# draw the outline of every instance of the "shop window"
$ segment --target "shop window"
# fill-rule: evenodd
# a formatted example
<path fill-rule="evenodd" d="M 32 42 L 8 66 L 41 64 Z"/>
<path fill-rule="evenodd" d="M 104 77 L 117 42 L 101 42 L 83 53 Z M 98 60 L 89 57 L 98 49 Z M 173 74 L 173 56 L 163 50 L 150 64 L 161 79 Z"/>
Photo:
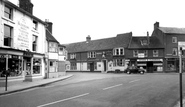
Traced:
<path fill-rule="evenodd" d="M 57 72 L 58 70 L 58 62 L 56 61 L 50 61 L 49 73 L 50 72 Z"/>
<path fill-rule="evenodd" d="M 175 61 L 167 61 L 167 70 L 172 71 L 176 70 Z"/>
<path fill-rule="evenodd" d="M 125 60 L 123 59 L 114 59 L 113 62 L 113 66 L 125 66 Z"/>
<path fill-rule="evenodd" d="M 172 37 L 172 43 L 177 43 L 177 37 Z"/>
<path fill-rule="evenodd" d="M 87 54 L 88 58 L 96 58 L 96 52 L 88 52 L 88 54 L 87 52 L 88 56 Z"/>
<path fill-rule="evenodd" d="M 113 50 L 113 55 L 124 55 L 124 48 L 116 48 L 114 49 Z"/>
<path fill-rule="evenodd" d="M 146 49 L 144 52 L 144 56 L 147 57 L 148 55 L 148 51 Z"/>
<path fill-rule="evenodd" d="M 41 59 L 35 58 L 33 60 L 33 74 L 40 74 L 41 72 Z"/>
<path fill-rule="evenodd" d="M 95 61 L 93 65 L 94 66 L 94 70 L 97 70 L 97 63 Z M 87 70 L 91 69 L 90 68 L 90 64 L 93 64 L 91 63 L 87 63 Z"/>
<path fill-rule="evenodd" d="M 7 18 L 12 20 L 12 18 L 13 14 L 12 16 L 13 10 L 12 12 L 13 9 L 5 5 L 4 10 L 4 16 Z"/>
<path fill-rule="evenodd" d="M 6 67 L 6 55 L 1 55 L 0 53 L 0 77 L 5 77 L 5 75 L 6 71 L 5 73 Z"/>
<path fill-rule="evenodd" d="M 177 48 L 173 48 L 172 53 L 173 56 L 177 56 L 178 53 Z"/>
<path fill-rule="evenodd" d="M 38 37 L 34 35 L 32 37 L 32 51 L 37 51 L 37 39 Z"/>
<path fill-rule="evenodd" d="M 134 57 L 138 57 L 138 50 L 133 50 L 133 55 Z"/>
<path fill-rule="evenodd" d="M 158 50 L 153 50 L 153 57 L 158 57 Z"/>
<path fill-rule="evenodd" d="M 12 30 L 13 28 L 7 25 L 4 25 L 4 46 L 8 46 L 11 47 L 12 43 Z"/>

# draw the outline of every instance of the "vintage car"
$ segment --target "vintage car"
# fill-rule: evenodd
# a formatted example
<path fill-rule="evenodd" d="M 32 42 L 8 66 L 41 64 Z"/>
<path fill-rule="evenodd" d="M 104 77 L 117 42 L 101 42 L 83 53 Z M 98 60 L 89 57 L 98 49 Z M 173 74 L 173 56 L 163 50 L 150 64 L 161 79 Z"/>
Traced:
<path fill-rule="evenodd" d="M 128 66 L 128 67 L 125 71 L 125 73 L 129 74 L 134 73 L 138 73 L 143 74 L 147 71 L 146 70 L 142 68 L 138 68 L 137 66 Z"/>

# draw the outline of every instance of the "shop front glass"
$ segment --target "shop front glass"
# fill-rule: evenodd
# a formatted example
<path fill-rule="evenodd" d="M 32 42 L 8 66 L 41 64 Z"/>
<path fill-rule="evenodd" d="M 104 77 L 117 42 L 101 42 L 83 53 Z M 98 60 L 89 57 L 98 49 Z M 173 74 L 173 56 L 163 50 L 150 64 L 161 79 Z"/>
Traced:
<path fill-rule="evenodd" d="M 37 58 L 34 58 L 33 61 L 33 74 L 41 74 L 41 59 Z"/>
<path fill-rule="evenodd" d="M 172 71 L 176 70 L 176 61 L 172 60 L 168 60 L 167 63 L 167 69 L 168 71 Z"/>
<path fill-rule="evenodd" d="M 6 63 L 6 55 L 0 55 L 0 77 L 5 77 Z"/>

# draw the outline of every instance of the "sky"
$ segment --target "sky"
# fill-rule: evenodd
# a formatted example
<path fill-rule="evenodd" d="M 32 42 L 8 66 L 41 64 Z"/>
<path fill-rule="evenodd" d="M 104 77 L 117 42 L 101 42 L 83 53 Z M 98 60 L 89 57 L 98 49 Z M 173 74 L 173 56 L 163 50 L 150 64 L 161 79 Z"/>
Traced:
<path fill-rule="evenodd" d="M 155 22 L 159 22 L 161 27 L 172 27 L 185 28 L 185 0 L 30 0 L 34 4 L 33 11 L 33 15 L 44 21 L 47 19 L 53 23 L 53 35 L 61 44 L 65 44 L 77 42 L 85 41 L 87 36 L 90 35 L 92 40 L 114 37 L 118 34 L 132 32 L 133 36 L 146 36 L 148 31 L 151 36 L 153 29 L 153 25 Z M 16 4 L 19 2 L 16 0 L 8 0 Z"/>

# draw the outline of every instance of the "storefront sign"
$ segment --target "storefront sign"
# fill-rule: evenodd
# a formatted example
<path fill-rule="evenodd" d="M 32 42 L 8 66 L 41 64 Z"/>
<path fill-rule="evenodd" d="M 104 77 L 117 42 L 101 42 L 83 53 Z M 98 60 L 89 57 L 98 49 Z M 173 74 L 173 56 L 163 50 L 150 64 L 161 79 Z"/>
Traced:
<path fill-rule="evenodd" d="M 147 59 L 137 59 L 138 62 L 143 62 L 147 61 Z"/>
<path fill-rule="evenodd" d="M 18 29 L 19 33 L 18 31 L 17 43 L 17 47 L 26 50 L 24 49 L 29 49 L 29 26 L 27 25 L 26 20 L 23 16 L 19 21 L 18 19 Z"/>
<path fill-rule="evenodd" d="M 163 59 L 148 59 L 148 61 L 159 61 L 163 62 Z"/>
<path fill-rule="evenodd" d="M 33 53 L 29 52 L 24 52 L 23 56 L 26 57 L 33 57 Z"/>
<path fill-rule="evenodd" d="M 144 53 L 138 53 L 138 58 L 144 58 L 145 57 Z"/>
<path fill-rule="evenodd" d="M 152 65 L 161 66 L 164 64 L 160 63 L 155 63 Z"/>

